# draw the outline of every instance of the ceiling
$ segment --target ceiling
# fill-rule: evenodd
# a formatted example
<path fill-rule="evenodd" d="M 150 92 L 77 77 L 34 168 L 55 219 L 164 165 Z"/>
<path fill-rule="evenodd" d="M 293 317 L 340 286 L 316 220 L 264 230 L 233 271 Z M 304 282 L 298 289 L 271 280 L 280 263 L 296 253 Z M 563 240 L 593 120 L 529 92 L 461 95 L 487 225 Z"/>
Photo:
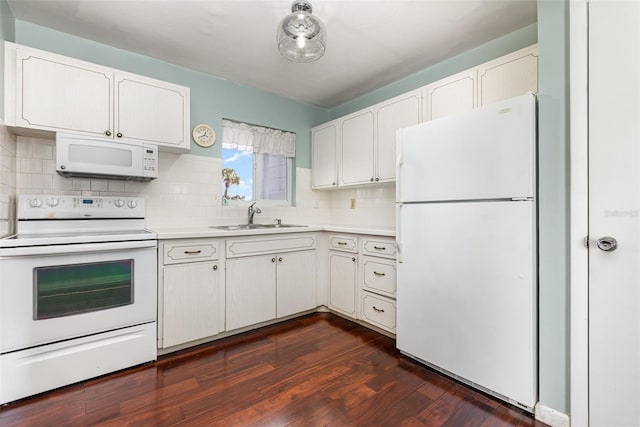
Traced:
<path fill-rule="evenodd" d="M 290 10 L 291 0 L 7 0 L 16 19 L 40 25 L 129 51 L 135 52 L 260 89 L 291 99 L 327 108 L 331 108 L 503 35 L 533 23 L 537 21 L 535 0 L 395 0 L 379 1 L 357 0 L 312 0 L 313 12 L 327 27 L 327 49 L 324 57 L 313 63 L 292 63 L 281 57 L 276 48 L 275 36 L 278 23 Z"/>

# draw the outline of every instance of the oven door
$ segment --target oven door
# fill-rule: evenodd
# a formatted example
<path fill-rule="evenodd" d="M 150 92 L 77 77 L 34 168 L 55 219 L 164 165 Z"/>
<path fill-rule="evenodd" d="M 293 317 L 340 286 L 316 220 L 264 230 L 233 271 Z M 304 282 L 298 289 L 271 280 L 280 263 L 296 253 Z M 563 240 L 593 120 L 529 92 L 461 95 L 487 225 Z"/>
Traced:
<path fill-rule="evenodd" d="M 130 326 L 156 321 L 157 275 L 157 242 L 153 240 L 139 241 L 45 246 L 0 249 L 0 352 L 5 353 L 50 343 Z"/>

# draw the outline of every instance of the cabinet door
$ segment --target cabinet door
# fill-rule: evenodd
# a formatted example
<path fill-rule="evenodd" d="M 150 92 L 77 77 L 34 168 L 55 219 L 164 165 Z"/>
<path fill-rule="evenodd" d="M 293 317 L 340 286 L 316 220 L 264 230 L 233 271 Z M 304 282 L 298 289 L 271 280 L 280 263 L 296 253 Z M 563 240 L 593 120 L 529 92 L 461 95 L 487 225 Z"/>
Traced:
<path fill-rule="evenodd" d="M 471 110 L 477 106 L 476 97 L 476 70 L 472 69 L 435 82 L 426 86 L 424 96 L 424 107 L 425 115 L 424 122 L 453 114 Z"/>
<path fill-rule="evenodd" d="M 16 71 L 16 125 L 32 128 L 59 131 L 69 131 L 101 136 L 112 130 L 112 111 L 113 75 L 109 70 L 80 61 L 28 49 L 18 48 L 16 54 L 17 58 Z"/>
<path fill-rule="evenodd" d="M 531 47 L 525 48 L 482 65 L 478 67 L 479 91 L 479 96 L 478 105 L 480 106 L 522 95 L 529 91 L 537 93 L 538 89 L 538 59 L 537 44 Z"/>
<path fill-rule="evenodd" d="M 189 131 L 189 92 L 188 88 L 140 76 L 118 72 L 115 75 L 115 136 L 144 143 L 154 143 L 160 146 L 183 150 L 188 150 L 190 146 Z"/>
<path fill-rule="evenodd" d="M 226 261 L 226 330 L 232 330 L 276 318 L 276 255 L 267 255 L 232 259 Z"/>
<path fill-rule="evenodd" d="M 162 347 L 169 347 L 217 334 L 223 329 L 220 321 L 222 308 L 220 297 L 220 277 L 218 264 L 208 262 L 163 267 Z"/>
<path fill-rule="evenodd" d="M 336 147 L 338 135 L 338 125 L 336 121 L 317 128 L 313 129 L 312 134 L 312 188 L 316 189 L 325 188 L 331 188 L 337 186 L 337 170 Z"/>
<path fill-rule="evenodd" d="M 372 111 L 365 111 L 345 119 L 342 123 L 340 165 L 340 174 L 341 184 L 346 185 L 351 185 L 369 183 L 374 180 L 374 115 Z"/>
<path fill-rule="evenodd" d="M 278 255 L 277 272 L 277 316 L 278 318 L 308 310 L 313 309 L 317 306 L 316 299 L 317 292 L 316 285 L 316 251 L 306 251 L 304 252 L 294 252 Z"/>
<path fill-rule="evenodd" d="M 329 302 L 330 308 L 354 318 L 356 317 L 356 283 L 357 259 L 355 255 L 330 251 L 329 255 L 330 277 Z"/>
<path fill-rule="evenodd" d="M 421 99 L 419 91 L 397 98 L 379 107 L 377 111 L 377 120 L 376 167 L 377 173 L 375 177 L 375 182 L 395 181 L 396 139 L 396 133 L 397 129 L 414 125 L 420 123 L 421 117 L 420 110 Z"/>

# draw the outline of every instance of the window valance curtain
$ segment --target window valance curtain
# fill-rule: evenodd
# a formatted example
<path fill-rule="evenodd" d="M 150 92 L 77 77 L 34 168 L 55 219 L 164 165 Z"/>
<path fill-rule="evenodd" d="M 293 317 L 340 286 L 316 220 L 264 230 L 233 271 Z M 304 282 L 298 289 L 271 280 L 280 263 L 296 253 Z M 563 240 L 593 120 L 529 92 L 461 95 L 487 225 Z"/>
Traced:
<path fill-rule="evenodd" d="M 274 129 L 223 119 L 222 145 L 226 148 L 235 148 L 245 151 L 252 151 L 255 153 L 265 153 L 282 155 L 286 157 L 295 157 L 295 133 Z"/>

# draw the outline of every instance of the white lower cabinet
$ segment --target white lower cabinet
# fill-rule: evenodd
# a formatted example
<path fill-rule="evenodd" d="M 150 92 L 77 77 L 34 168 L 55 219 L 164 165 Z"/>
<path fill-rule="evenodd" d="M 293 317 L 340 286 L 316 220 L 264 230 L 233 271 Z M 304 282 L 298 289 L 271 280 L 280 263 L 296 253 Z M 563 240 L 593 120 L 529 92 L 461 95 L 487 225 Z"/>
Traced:
<path fill-rule="evenodd" d="M 357 255 L 335 251 L 330 251 L 329 256 L 329 266 L 330 270 L 329 281 L 330 286 L 329 293 L 329 308 L 348 316 L 355 318 L 357 314 L 356 311 L 357 306 L 356 302 L 357 292 Z"/>
<path fill-rule="evenodd" d="M 317 307 L 316 264 L 316 251 L 305 251 L 303 252 L 293 252 L 280 255 L 278 257 L 276 276 L 276 292 L 277 296 L 276 307 L 276 314 L 278 318 L 316 308 Z"/>
<path fill-rule="evenodd" d="M 362 320 L 386 330 L 395 333 L 396 327 L 396 304 L 394 300 L 367 292 L 362 294 Z"/>
<path fill-rule="evenodd" d="M 269 237 L 226 240 L 226 329 L 232 330 L 313 309 L 317 306 L 316 239 L 312 234 L 292 234 L 284 237 Z"/>
<path fill-rule="evenodd" d="M 265 255 L 226 260 L 226 324 L 228 331 L 276 318 L 276 280 L 275 271 L 276 255 Z"/>
<path fill-rule="evenodd" d="M 272 235 L 245 237 L 159 240 L 158 348 L 173 351 L 172 347 L 181 348 L 231 334 L 271 321 L 315 309 L 319 304 L 327 304 L 330 310 L 378 329 L 394 333 L 396 328 L 396 271 L 395 256 L 397 249 L 393 239 L 373 236 L 360 236 L 353 234 L 329 234 L 326 238 L 327 246 L 324 251 L 323 271 L 318 271 L 317 233 L 293 233 L 284 235 Z M 328 278 L 328 298 L 318 296 L 318 275 Z M 321 292 L 326 292 L 327 282 L 323 279 L 324 286 Z M 328 277 L 324 276 L 328 266 Z"/>
<path fill-rule="evenodd" d="M 184 265 L 175 265 L 163 268 L 163 281 L 164 285 L 163 300 L 163 330 L 162 337 L 163 347 L 169 347 L 191 341 L 218 334 L 222 329 L 220 314 L 220 288 L 221 284 L 218 264 L 209 262 Z"/>
<path fill-rule="evenodd" d="M 396 333 L 396 264 L 395 257 L 397 250 L 394 240 L 370 236 L 361 238 L 362 265 L 360 277 L 361 277 L 359 319 L 377 327 L 392 333 Z"/>
<path fill-rule="evenodd" d="M 224 292 L 218 248 L 219 241 L 209 239 L 194 239 L 192 240 L 181 240 L 161 241 L 159 247 L 162 258 L 159 263 L 158 340 L 158 348 L 167 348 L 216 335 L 224 330 Z"/>

